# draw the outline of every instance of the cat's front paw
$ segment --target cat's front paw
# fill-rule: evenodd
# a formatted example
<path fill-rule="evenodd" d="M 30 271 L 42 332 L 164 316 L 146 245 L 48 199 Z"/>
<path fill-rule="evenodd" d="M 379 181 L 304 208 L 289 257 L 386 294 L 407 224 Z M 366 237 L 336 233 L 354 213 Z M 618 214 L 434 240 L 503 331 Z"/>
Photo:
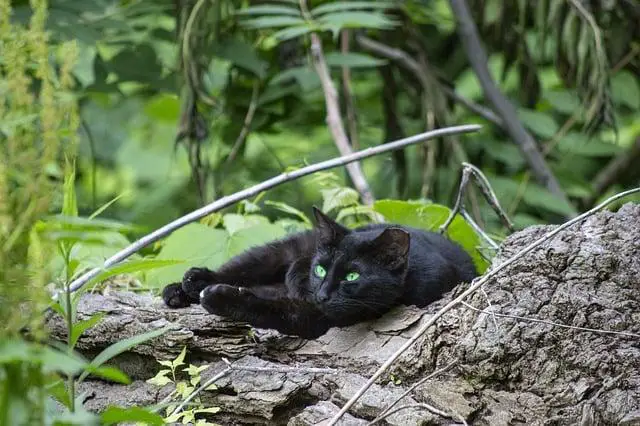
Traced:
<path fill-rule="evenodd" d="M 216 284 L 206 287 L 200 294 L 200 304 L 210 313 L 228 317 L 239 311 L 247 308 L 247 304 L 256 297 L 245 288 L 224 284 Z"/>
<path fill-rule="evenodd" d="M 206 268 L 191 268 L 183 275 L 182 286 L 183 291 L 191 298 L 198 301 L 200 292 L 210 285 L 216 283 L 216 278 L 214 272 Z"/>
<path fill-rule="evenodd" d="M 168 285 L 163 289 L 162 296 L 164 302 L 168 307 L 173 308 L 182 308 L 190 306 L 195 301 L 190 297 L 183 291 L 181 283 L 174 283 Z"/>

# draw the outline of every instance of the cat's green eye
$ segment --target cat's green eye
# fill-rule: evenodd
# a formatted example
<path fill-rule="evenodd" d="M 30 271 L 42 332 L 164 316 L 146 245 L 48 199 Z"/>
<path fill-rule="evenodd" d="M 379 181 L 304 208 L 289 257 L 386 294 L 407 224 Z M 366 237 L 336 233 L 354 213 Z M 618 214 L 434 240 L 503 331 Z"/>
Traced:
<path fill-rule="evenodd" d="M 326 272 L 325 268 L 320 265 L 317 265 L 314 270 L 314 274 L 318 277 L 320 278 L 324 278 L 325 277 L 327 272 Z"/>
<path fill-rule="evenodd" d="M 357 280 L 360 276 L 360 274 L 356 272 L 351 272 L 346 275 L 346 280 L 350 282 L 353 281 Z"/>

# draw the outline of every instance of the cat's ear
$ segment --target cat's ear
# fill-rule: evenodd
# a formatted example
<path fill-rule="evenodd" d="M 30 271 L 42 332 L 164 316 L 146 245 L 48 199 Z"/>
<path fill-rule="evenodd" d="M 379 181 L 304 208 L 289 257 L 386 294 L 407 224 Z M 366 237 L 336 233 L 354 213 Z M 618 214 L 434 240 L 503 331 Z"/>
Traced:
<path fill-rule="evenodd" d="M 372 241 L 372 248 L 374 252 L 374 256 L 377 261 L 391 269 L 395 269 L 404 265 L 407 261 L 410 245 L 410 234 L 404 229 L 396 227 L 388 227 L 381 234 Z"/>
<path fill-rule="evenodd" d="M 313 205 L 313 211 L 316 221 L 316 228 L 319 232 L 321 243 L 326 244 L 337 243 L 341 241 L 350 231 L 346 228 L 336 222 L 323 213 Z"/>

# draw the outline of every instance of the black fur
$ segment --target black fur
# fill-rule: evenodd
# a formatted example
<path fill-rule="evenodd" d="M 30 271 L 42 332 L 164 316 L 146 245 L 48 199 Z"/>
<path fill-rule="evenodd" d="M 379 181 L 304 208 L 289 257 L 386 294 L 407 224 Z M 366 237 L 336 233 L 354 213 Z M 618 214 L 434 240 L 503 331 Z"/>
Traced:
<path fill-rule="evenodd" d="M 178 308 L 199 302 L 208 312 L 248 323 L 258 328 L 273 328 L 283 333 L 309 338 L 316 338 L 335 326 L 345 326 L 377 318 L 399 304 L 423 307 L 436 300 L 459 283 L 471 281 L 477 273 L 469 255 L 457 245 L 438 234 L 397 225 L 377 224 L 350 230 L 338 224 L 314 208 L 317 225 L 314 230 L 295 234 L 287 238 L 254 248 L 232 259 L 214 272 L 205 268 L 193 268 L 187 271 L 182 282 L 169 285 L 163 290 L 163 299 L 168 306 Z M 327 274 L 321 278 L 314 271 L 319 264 Z M 346 275 L 353 272 L 351 280 L 347 282 Z"/>

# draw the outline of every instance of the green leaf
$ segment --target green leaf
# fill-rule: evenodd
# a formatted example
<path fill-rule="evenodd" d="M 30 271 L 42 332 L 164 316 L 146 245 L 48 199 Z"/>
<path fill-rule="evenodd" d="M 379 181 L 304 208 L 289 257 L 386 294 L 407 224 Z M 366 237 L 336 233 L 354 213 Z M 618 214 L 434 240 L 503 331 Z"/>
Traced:
<path fill-rule="evenodd" d="M 295 38 L 311 32 L 314 30 L 314 27 L 305 23 L 303 25 L 288 27 L 278 31 L 273 34 L 274 38 L 281 42 Z"/>
<path fill-rule="evenodd" d="M 159 329 L 154 330 L 135 336 L 130 337 L 113 344 L 102 351 L 90 362 L 90 367 L 95 368 L 100 367 L 100 366 L 114 357 L 142 343 L 146 342 L 167 332 L 170 328 L 164 327 Z M 86 378 L 90 371 L 86 371 L 79 377 L 78 381 L 80 382 Z"/>
<path fill-rule="evenodd" d="M 79 52 L 78 57 L 73 67 L 73 73 L 83 87 L 87 87 L 95 82 L 95 73 L 94 64 L 97 53 L 96 47 L 92 45 L 88 45 L 84 43 L 78 43 L 79 47 Z"/>
<path fill-rule="evenodd" d="M 433 232 L 437 232 L 449 215 L 451 210 L 445 206 L 434 204 L 427 205 L 420 203 L 391 200 L 379 200 L 374 203 L 373 209 L 382 214 L 388 222 L 404 225 Z M 461 216 L 457 215 L 447 229 L 447 236 L 453 241 L 459 244 L 471 257 L 477 270 L 481 275 L 488 268 L 489 264 L 480 254 L 477 248 L 481 246 L 480 238 L 471 227 Z"/>
<path fill-rule="evenodd" d="M 175 93 L 159 93 L 148 100 L 143 108 L 146 115 L 153 119 L 170 123 L 177 123 L 180 115 L 180 101 Z"/>
<path fill-rule="evenodd" d="M 243 9 L 239 10 L 234 13 L 237 15 L 283 15 L 300 16 L 300 12 L 299 9 L 282 5 L 263 4 L 265 5 L 261 5 L 253 6 Z"/>
<path fill-rule="evenodd" d="M 65 159 L 65 172 L 63 188 L 63 201 L 62 214 L 66 216 L 74 217 L 78 215 L 77 203 L 75 189 L 75 165 L 70 163 Z"/>
<path fill-rule="evenodd" d="M 303 92 L 308 92 L 321 86 L 321 82 L 316 72 L 306 65 L 301 67 L 293 67 L 275 75 L 269 82 L 269 86 L 276 85 L 286 82 L 291 79 L 294 79 L 300 87 Z"/>
<path fill-rule="evenodd" d="M 594 139 L 589 139 L 583 134 L 576 132 L 570 132 L 558 141 L 557 150 L 563 153 L 571 153 L 586 157 L 607 157 L 612 156 L 621 152 L 623 148 L 613 143 L 609 143 Z"/>
<path fill-rule="evenodd" d="M 559 127 L 554 118 L 550 114 L 528 109 L 520 108 L 518 111 L 518 116 L 524 125 L 539 136 L 548 139 L 552 138 L 556 134 L 559 129 Z"/>
<path fill-rule="evenodd" d="M 73 324 L 72 328 L 71 337 L 69 345 L 71 348 L 75 347 L 77 341 L 82 334 L 82 333 L 96 324 L 103 318 L 105 314 L 101 312 L 93 315 L 88 319 L 77 322 Z"/>
<path fill-rule="evenodd" d="M 115 407 L 111 406 L 101 413 L 101 419 L 104 424 L 112 424 L 138 422 L 142 422 L 146 425 L 157 426 L 165 425 L 164 420 L 160 415 L 139 407 L 128 407 L 130 408 Z"/>
<path fill-rule="evenodd" d="M 287 27 L 297 25 L 302 25 L 306 23 L 305 20 L 300 17 L 297 17 L 281 15 L 282 16 L 267 16 L 245 20 L 241 22 L 241 26 L 248 28 L 255 29 L 267 28 L 282 27 Z"/>
<path fill-rule="evenodd" d="M 229 61 L 236 66 L 251 72 L 262 79 L 266 74 L 269 64 L 260 58 L 254 48 L 249 44 L 243 40 L 236 38 L 231 38 L 223 41 L 215 46 L 214 51 L 215 56 Z"/>
<path fill-rule="evenodd" d="M 542 208 L 548 211 L 562 215 L 573 215 L 577 213 L 574 207 L 567 202 L 561 199 L 542 186 L 534 183 L 530 183 L 525 190 L 523 196 L 523 201 L 530 206 Z"/>
<path fill-rule="evenodd" d="M 230 60 L 226 60 L 214 57 L 210 62 L 207 71 L 203 76 L 203 84 L 209 94 L 213 96 L 219 96 L 225 89 L 229 80 L 229 74 L 232 63 Z M 251 66 L 261 70 L 265 67 L 251 61 Z"/>
<path fill-rule="evenodd" d="M 131 380 L 128 376 L 117 368 L 109 366 L 103 366 L 96 368 L 92 368 L 88 365 L 87 371 L 96 376 L 113 381 L 117 383 L 126 384 L 130 384 Z"/>
<path fill-rule="evenodd" d="M 94 219 L 102 213 L 113 204 L 119 200 L 121 198 L 126 195 L 126 191 L 122 193 L 113 198 L 109 201 L 101 206 L 92 213 L 88 218 L 88 220 L 92 220 Z"/>
<path fill-rule="evenodd" d="M 322 212 L 328 213 L 335 209 L 352 206 L 358 204 L 359 198 L 358 192 L 352 188 L 346 187 L 325 189 L 321 191 L 323 199 L 323 205 Z"/>
<path fill-rule="evenodd" d="M 327 65 L 335 67 L 364 68 L 376 67 L 384 65 L 388 63 L 388 61 L 379 59 L 366 54 L 351 52 L 347 53 L 335 52 L 330 52 L 325 55 L 325 58 Z"/>
<path fill-rule="evenodd" d="M 238 231 L 247 228 L 258 225 L 264 225 L 270 223 L 268 218 L 264 216 L 260 215 L 248 215 L 234 214 L 232 213 L 223 215 L 223 224 L 226 230 L 232 235 Z"/>
<path fill-rule="evenodd" d="M 168 369 L 163 369 L 158 372 L 154 377 L 147 380 L 146 381 L 147 383 L 160 387 L 162 387 L 169 383 L 172 383 L 172 380 L 168 377 L 166 376 L 172 371 Z"/>
<path fill-rule="evenodd" d="M 581 102 L 576 93 L 568 90 L 558 90 L 544 93 L 544 98 L 551 104 L 554 109 L 564 114 L 571 115 L 581 108 Z"/>
<path fill-rule="evenodd" d="M 311 10 L 311 14 L 316 17 L 327 13 L 352 11 L 358 9 L 389 9 L 397 7 L 393 2 L 376 0 L 378 1 L 345 1 L 326 3 L 316 7 Z"/>
<path fill-rule="evenodd" d="M 182 350 L 178 356 L 172 361 L 172 368 L 174 369 L 183 364 L 184 364 L 184 360 L 186 355 L 186 346 L 184 346 Z"/>
<path fill-rule="evenodd" d="M 309 218 L 301 211 L 283 202 L 271 201 L 266 200 L 265 204 L 273 207 L 278 210 L 296 217 L 300 219 L 304 223 L 311 226 L 312 224 Z"/>
<path fill-rule="evenodd" d="M 170 266 L 182 264 L 183 260 L 155 259 L 142 258 L 142 259 L 129 260 L 105 270 L 89 282 L 91 283 L 102 282 L 111 277 L 122 274 L 129 274 L 139 272 L 154 270 Z"/>
<path fill-rule="evenodd" d="M 206 365 L 196 366 L 191 364 L 187 367 L 182 370 L 188 373 L 187 374 L 191 377 L 198 375 L 209 367 L 209 365 L 204 364 Z"/>
<path fill-rule="evenodd" d="M 611 85 L 612 97 L 615 103 L 628 105 L 627 106 L 635 111 L 640 110 L 640 83 L 637 77 L 633 75 L 630 71 L 624 70 L 620 70 L 611 80 Z"/>
<path fill-rule="evenodd" d="M 252 247 L 263 245 L 269 242 L 286 236 L 286 231 L 280 226 L 273 224 L 261 224 L 236 231 L 229 239 L 227 250 L 227 260 L 242 253 Z"/>
<path fill-rule="evenodd" d="M 390 29 L 398 25 L 399 22 L 384 15 L 384 14 L 376 12 L 350 12 L 341 12 L 329 13 L 322 16 L 318 21 L 325 29 L 361 28 L 386 29 Z"/>
<path fill-rule="evenodd" d="M 88 218 L 76 216 L 62 215 L 52 215 L 46 217 L 36 225 L 39 232 L 60 229 L 67 229 L 79 231 L 101 231 L 110 230 L 122 233 L 131 232 L 138 229 L 136 226 L 118 221 L 114 220 L 98 218 Z"/>
<path fill-rule="evenodd" d="M 172 282 L 181 281 L 185 271 L 191 267 L 206 267 L 210 269 L 215 269 L 227 260 L 227 247 L 229 239 L 229 234 L 226 230 L 217 229 L 198 223 L 192 223 L 172 233 L 165 241 L 160 252 L 156 258 L 158 260 L 182 260 L 183 264 L 170 266 L 152 270 L 147 275 L 147 285 L 154 287 L 160 287 Z"/>

